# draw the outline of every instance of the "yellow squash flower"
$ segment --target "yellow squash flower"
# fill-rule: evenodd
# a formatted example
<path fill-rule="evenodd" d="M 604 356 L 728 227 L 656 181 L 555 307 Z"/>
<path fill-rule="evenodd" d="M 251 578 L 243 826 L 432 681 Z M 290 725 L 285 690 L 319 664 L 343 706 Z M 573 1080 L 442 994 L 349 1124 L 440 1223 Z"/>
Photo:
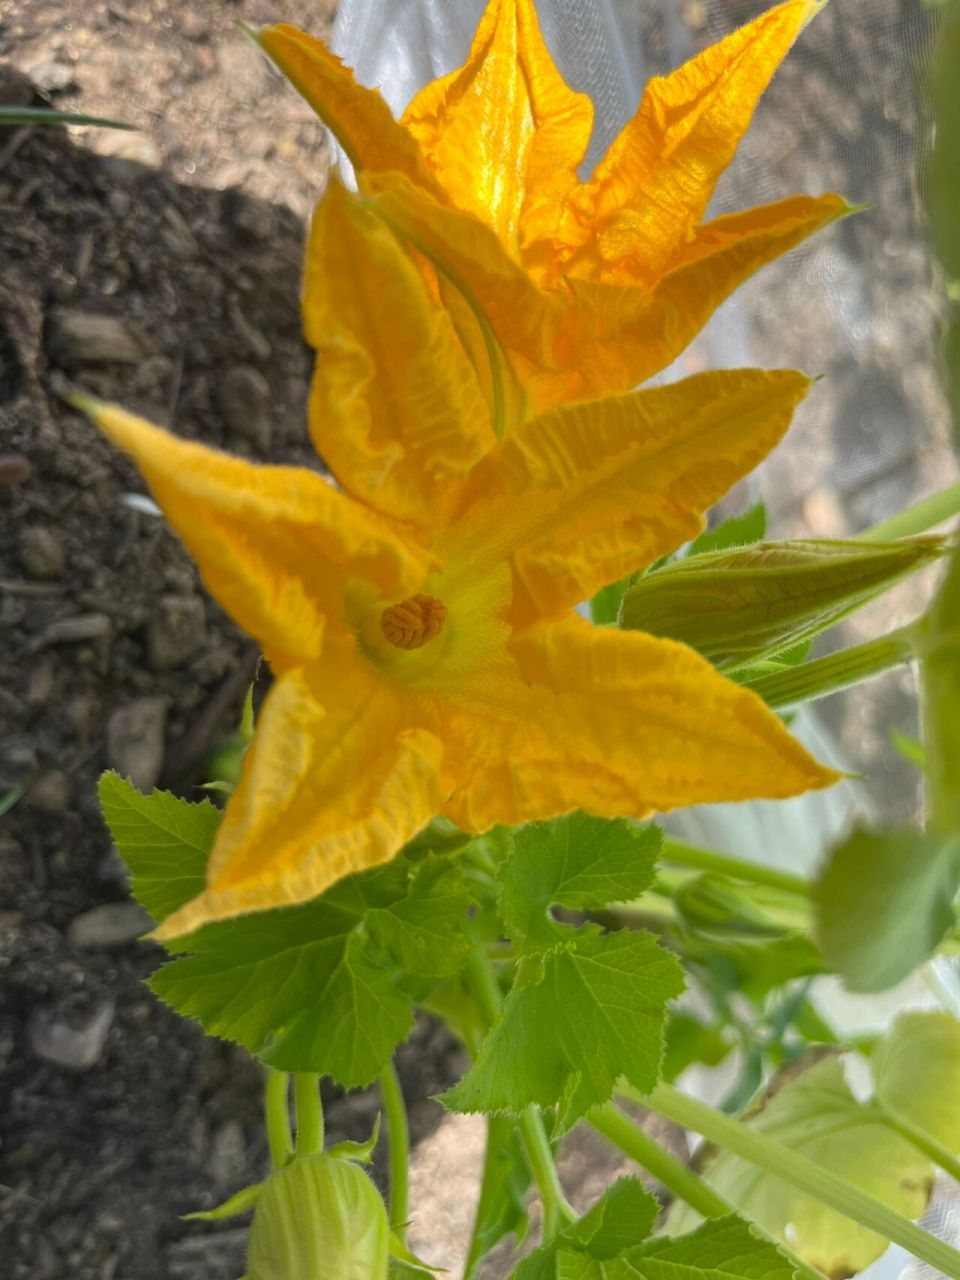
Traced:
<path fill-rule="evenodd" d="M 404 244 L 355 196 L 332 182 L 315 218 L 305 286 L 306 333 L 319 351 L 311 408 L 312 439 L 342 487 L 307 468 L 256 465 L 178 438 L 117 408 L 78 399 L 108 435 L 136 461 L 168 518 L 195 556 L 211 593 L 262 646 L 276 676 L 212 852 L 205 891 L 165 922 L 158 936 L 178 936 L 210 921 L 312 898 L 343 876 L 389 859 L 438 812 L 470 832 L 554 816 L 578 808 L 599 816 L 643 815 L 701 801 L 787 796 L 834 782 L 756 696 L 728 681 L 684 644 L 589 624 L 574 609 L 598 589 L 675 548 L 702 528 L 702 512 L 777 443 L 809 384 L 798 372 L 745 370 L 703 374 L 669 386 L 555 408 L 520 422 L 500 441 L 472 362 Z"/>
<path fill-rule="evenodd" d="M 565 401 L 628 390 L 668 364 L 687 345 L 723 299 L 751 273 L 848 209 L 839 196 L 796 197 L 702 222 L 716 181 L 730 160 L 769 79 L 801 29 L 821 5 L 815 0 L 786 0 L 664 78 L 651 79 L 638 110 L 586 182 L 577 176 L 591 134 L 593 111 L 589 98 L 570 89 L 559 74 L 540 35 L 532 0 L 490 0 L 464 67 L 424 87 L 397 122 L 377 90 L 365 89 L 321 42 L 288 25 L 265 28 L 259 42 L 335 134 L 352 162 L 368 205 L 415 248 L 478 367 L 491 366 L 484 392 L 494 407 L 498 434 L 522 415 L 525 397 L 533 413 Z"/>

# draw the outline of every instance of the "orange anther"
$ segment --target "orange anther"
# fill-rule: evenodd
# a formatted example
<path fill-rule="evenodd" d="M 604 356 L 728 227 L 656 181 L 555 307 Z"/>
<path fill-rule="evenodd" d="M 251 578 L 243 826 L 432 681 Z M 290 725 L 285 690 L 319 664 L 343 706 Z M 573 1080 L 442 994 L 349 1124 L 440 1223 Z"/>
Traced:
<path fill-rule="evenodd" d="M 441 632 L 447 617 L 447 608 L 439 599 L 423 594 L 418 594 L 385 609 L 381 616 L 381 627 L 385 637 L 391 645 L 404 650 L 412 650 L 422 646 Z"/>

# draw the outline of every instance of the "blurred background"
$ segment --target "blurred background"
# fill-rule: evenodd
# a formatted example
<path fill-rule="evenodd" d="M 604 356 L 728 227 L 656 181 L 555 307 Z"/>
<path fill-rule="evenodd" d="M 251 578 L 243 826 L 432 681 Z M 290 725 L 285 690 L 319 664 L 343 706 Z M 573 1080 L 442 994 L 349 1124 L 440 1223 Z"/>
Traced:
<path fill-rule="evenodd" d="M 158 1005 L 139 982 L 157 964 L 154 948 L 134 941 L 145 926 L 96 811 L 94 779 L 109 764 L 148 788 L 158 783 L 193 795 L 215 750 L 234 727 L 258 655 L 204 594 L 192 564 L 140 495 L 141 482 L 56 396 L 64 377 L 246 457 L 307 460 L 303 410 L 310 360 L 300 336 L 296 302 L 304 220 L 323 185 L 332 153 L 312 112 L 275 74 L 235 24 L 288 20 L 333 40 L 338 51 L 398 109 L 423 82 L 463 61 L 481 0 L 249 0 L 0 0 L 0 103 L 46 102 L 135 122 L 138 131 L 4 129 L 0 140 L 0 808 L 0 962 L 5 966 L 0 1001 L 0 1254 L 16 1279 L 233 1280 L 241 1269 L 243 1230 L 183 1225 L 177 1215 L 222 1201 L 264 1164 L 257 1070 L 241 1052 L 209 1041 Z M 731 300 L 666 378 L 722 365 L 794 365 L 822 376 L 781 449 L 724 505 L 728 514 L 764 500 L 771 535 L 840 537 L 866 527 L 957 476 L 935 356 L 943 293 L 927 248 L 920 189 L 930 128 L 921 76 L 937 13 L 919 0 L 833 0 L 807 30 L 778 75 L 712 205 L 717 214 L 799 192 L 837 191 L 865 209 L 763 271 Z M 917 736 L 913 675 L 906 667 L 850 694 L 825 701 L 799 726 L 822 753 L 866 774 L 865 782 L 799 803 L 684 814 L 674 825 L 691 838 L 806 870 L 857 811 L 896 821 L 917 815 L 917 777 L 891 743 L 892 731 Z M 767 7 L 758 0 L 537 0 L 547 39 L 566 77 L 598 106 L 592 163 L 635 108 L 644 84 Z M 424 1023 L 400 1059 L 401 1074 L 413 1107 L 415 1244 L 454 1270 L 469 1227 L 470 1189 L 482 1154 L 482 1125 L 446 1121 L 426 1098 L 460 1070 L 458 1050 Z M 855 642 L 907 621 L 922 609 L 932 582 L 918 576 L 824 639 L 824 650 Z M 564 1169 L 579 1203 L 589 1202 L 612 1172 L 591 1148 L 572 1145 Z M 366 1136 L 376 1099 L 330 1099 L 332 1133 Z M 844 1006 L 843 1016 L 882 1022 L 889 1009 Z"/>

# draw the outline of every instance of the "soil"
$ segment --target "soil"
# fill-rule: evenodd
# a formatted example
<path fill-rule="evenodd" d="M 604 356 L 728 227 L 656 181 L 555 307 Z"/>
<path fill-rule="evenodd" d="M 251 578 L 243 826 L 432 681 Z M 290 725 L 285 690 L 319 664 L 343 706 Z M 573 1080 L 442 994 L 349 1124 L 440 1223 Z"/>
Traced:
<path fill-rule="evenodd" d="M 173 137 L 199 106 L 181 101 L 164 125 L 170 163 L 145 165 L 129 155 L 155 160 L 140 135 L 86 134 L 88 144 L 126 139 L 126 154 L 98 155 L 55 129 L 4 130 L 0 137 L 0 799 L 23 795 L 3 817 L 0 838 L 0 1126 L 0 1254 L 4 1279 L 233 1280 L 242 1271 L 242 1229 L 182 1223 L 178 1215 L 215 1205 L 266 1170 L 258 1068 L 242 1050 L 210 1040 L 156 1001 L 140 983 L 161 959 L 157 947 L 133 941 L 142 928 L 96 805 L 95 779 L 108 766 L 190 796 L 203 780 L 210 752 L 237 722 L 244 692 L 256 669 L 257 651 L 203 592 L 191 560 L 161 520 L 128 500 L 145 489 L 136 473 L 61 397 L 66 385 L 78 386 L 237 454 L 317 465 L 302 425 L 310 359 L 300 335 L 297 290 L 304 224 L 278 196 L 291 186 L 286 160 L 272 147 L 300 106 L 256 110 L 257 125 L 232 159 L 252 162 L 267 201 L 240 191 L 178 182 L 178 170 L 194 163 L 209 183 L 229 181 L 230 130 L 223 102 L 204 151 Z M 215 73 L 196 90 L 214 100 L 228 82 L 238 41 L 226 5 L 191 6 L 190 36 L 171 36 L 166 4 L 75 6 L 73 34 L 81 61 L 62 60 L 70 14 L 37 6 L 0 4 L 0 54 L 16 39 L 18 63 L 35 67 L 43 47 L 51 60 L 38 77 L 58 84 L 52 66 L 102 74 L 111 32 L 142 21 L 144 59 L 159 45 L 186 85 L 206 49 Z M 398 1059 L 416 1141 L 437 1124 L 441 1109 L 427 1100 L 463 1070 L 457 1050 L 437 1028 L 424 1021 Z M 367 1137 L 376 1111 L 376 1096 L 339 1097 L 327 1096 L 330 1137 Z M 106 87 L 82 98 L 85 110 L 110 110 Z M 113 66 L 131 81 L 146 71 L 113 52 Z M 309 155 L 319 165 L 316 127 L 311 123 Z M 8 96 L 24 87 L 7 75 Z"/>

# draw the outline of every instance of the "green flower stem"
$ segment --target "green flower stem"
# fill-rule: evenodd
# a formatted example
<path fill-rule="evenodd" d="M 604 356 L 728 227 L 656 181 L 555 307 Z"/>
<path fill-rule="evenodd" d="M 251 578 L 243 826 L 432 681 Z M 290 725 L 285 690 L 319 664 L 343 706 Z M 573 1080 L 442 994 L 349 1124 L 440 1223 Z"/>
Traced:
<path fill-rule="evenodd" d="M 548 1243 L 563 1225 L 576 1219 L 576 1214 L 565 1198 L 539 1109 L 532 1105 L 527 1107 L 519 1118 L 518 1125 L 533 1175 L 537 1183 L 543 1209 L 543 1242 Z M 499 1020 L 502 998 L 499 986 L 483 947 L 474 947 L 467 964 L 467 980 L 487 1023 L 492 1026 Z"/>
<path fill-rule="evenodd" d="M 269 1069 L 265 1084 L 265 1119 L 272 1167 L 276 1170 L 285 1164 L 293 1149 L 289 1111 L 289 1074 Z"/>
<path fill-rule="evenodd" d="M 908 625 L 876 639 L 800 665 L 746 682 L 745 686 L 760 696 L 775 710 L 782 711 L 845 690 L 914 658 L 914 627 Z"/>
<path fill-rule="evenodd" d="M 960 514 L 960 483 L 957 483 L 918 502 L 856 535 L 857 541 L 883 541 L 918 535 Z"/>
<path fill-rule="evenodd" d="M 562 1227 L 576 1220 L 577 1215 L 567 1201 L 562 1188 L 539 1108 L 530 1104 L 519 1117 L 518 1126 L 523 1139 L 525 1148 L 540 1194 L 543 1210 L 542 1243 L 546 1244 L 553 1240 Z"/>
<path fill-rule="evenodd" d="M 812 884 L 802 877 L 706 849 L 691 845 L 682 840 L 665 835 L 661 856 L 662 860 L 675 866 L 719 874 L 734 879 L 770 887 L 807 898 L 812 896 Z"/>
<path fill-rule="evenodd" d="M 945 1147 L 925 1131 L 903 1117 L 875 1103 L 874 1107 L 881 1121 L 900 1135 L 925 1155 L 944 1172 L 960 1184 L 960 1160 Z"/>
<path fill-rule="evenodd" d="M 324 1138 L 324 1121 L 319 1089 L 319 1074 L 299 1072 L 294 1075 L 294 1089 L 297 1121 L 296 1142 L 296 1155 L 301 1156 L 315 1155 L 323 1150 Z"/>
<path fill-rule="evenodd" d="M 648 1097 L 629 1086 L 621 1086 L 624 1094 L 668 1119 L 699 1134 L 806 1193 L 840 1213 L 895 1243 L 953 1280 L 960 1280 L 960 1252 L 836 1174 L 757 1131 L 662 1082 Z"/>
<path fill-rule="evenodd" d="M 388 1128 L 390 1173 L 389 1190 L 389 1217 L 391 1229 L 402 1243 L 406 1244 L 406 1228 L 409 1215 L 409 1130 L 407 1112 L 398 1076 L 394 1064 L 390 1062 L 379 1077 L 380 1090 Z"/>
<path fill-rule="evenodd" d="M 706 1218 L 720 1217 L 733 1212 L 732 1206 L 692 1171 L 689 1167 L 666 1150 L 638 1124 L 611 1102 L 589 1113 L 588 1123 L 600 1134 L 649 1173 L 674 1195 Z"/>
<path fill-rule="evenodd" d="M 595 1130 L 654 1177 L 676 1197 L 683 1201 L 705 1218 L 717 1218 L 736 1212 L 735 1208 L 699 1177 L 685 1164 L 663 1148 L 641 1126 L 613 1104 L 608 1103 L 589 1114 L 588 1121 Z M 755 1230 L 769 1239 L 794 1262 L 797 1275 L 806 1280 L 823 1280 L 822 1273 L 805 1263 L 778 1240 L 757 1224 L 752 1223 Z"/>

